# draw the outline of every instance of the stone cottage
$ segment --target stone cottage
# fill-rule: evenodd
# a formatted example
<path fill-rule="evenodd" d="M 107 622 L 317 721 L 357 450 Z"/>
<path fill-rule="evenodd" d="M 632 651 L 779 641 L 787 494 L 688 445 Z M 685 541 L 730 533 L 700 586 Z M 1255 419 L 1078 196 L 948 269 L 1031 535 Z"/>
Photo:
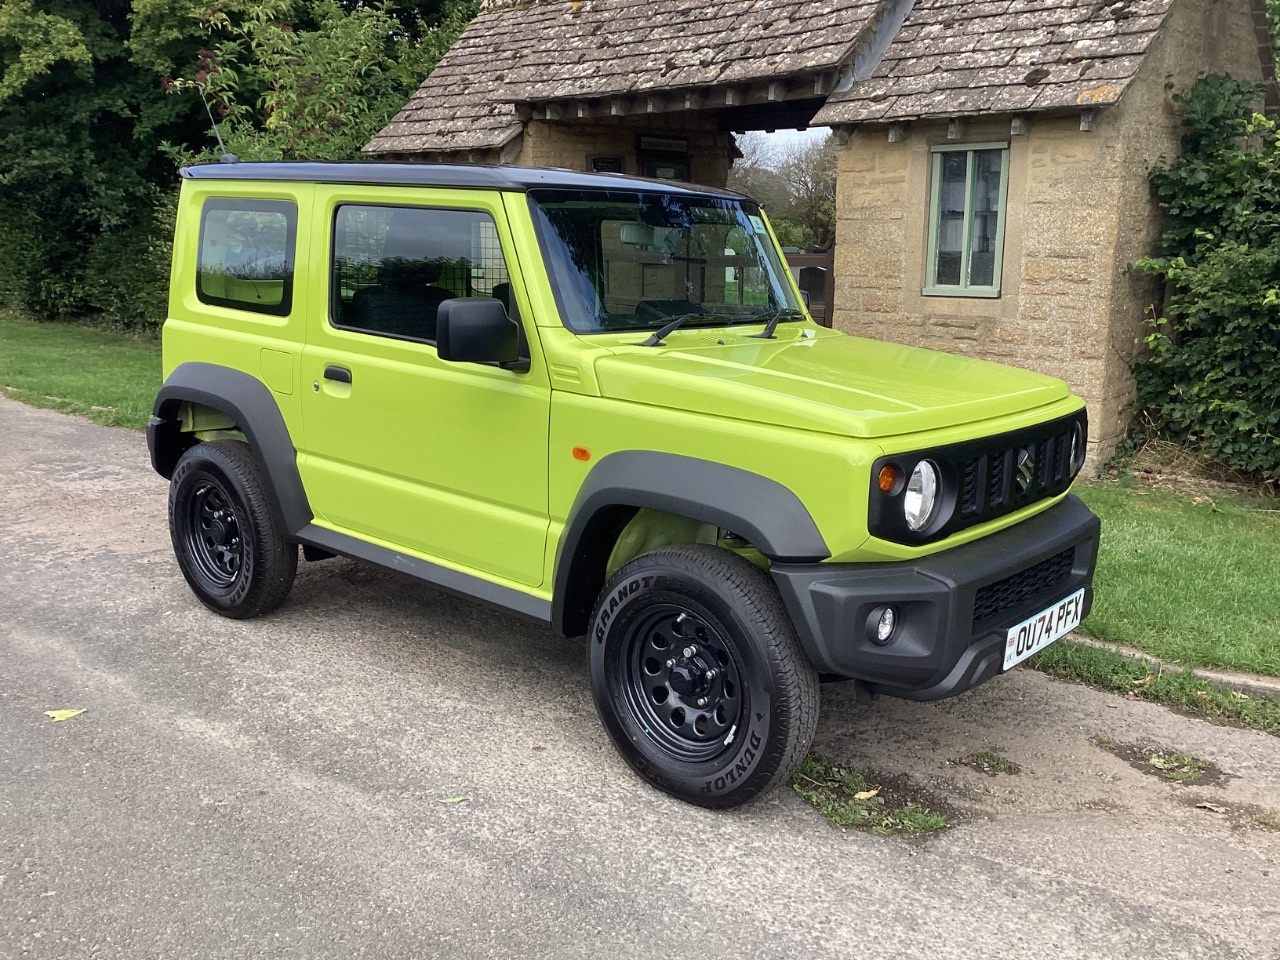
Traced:
<path fill-rule="evenodd" d="M 1129 270 L 1159 236 L 1161 220 L 1146 181 L 1151 167 L 1177 154 L 1181 124 L 1172 97 L 1209 72 L 1268 83 L 1268 105 L 1275 107 L 1274 68 L 1263 0 L 708 0 L 597 0 L 507 3 L 490 1 L 401 113 L 365 149 L 370 155 L 400 160 L 496 162 L 614 171 L 724 185 L 735 154 L 734 131 L 831 125 L 839 143 L 834 325 L 843 331 L 1001 360 L 1063 377 L 1089 402 L 1093 459 L 1108 456 L 1126 429 L 1135 390 L 1130 367 L 1140 351 L 1143 318 L 1159 291 Z"/>

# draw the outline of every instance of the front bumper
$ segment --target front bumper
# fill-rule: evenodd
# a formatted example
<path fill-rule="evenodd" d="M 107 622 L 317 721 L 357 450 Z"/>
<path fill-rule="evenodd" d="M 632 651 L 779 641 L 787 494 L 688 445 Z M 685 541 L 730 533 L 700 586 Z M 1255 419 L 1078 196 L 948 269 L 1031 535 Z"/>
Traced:
<path fill-rule="evenodd" d="M 1002 672 L 1007 629 L 1084 587 L 1086 615 L 1093 602 L 1092 581 L 1102 523 L 1076 496 L 1069 496 L 1050 510 L 975 542 L 910 562 L 870 564 L 775 564 L 771 571 L 808 655 L 818 671 L 864 681 L 883 694 L 916 700 L 937 700 L 963 693 Z M 867 622 L 873 611 L 887 604 L 897 608 L 898 629 L 888 646 L 878 646 L 868 637 Z"/>

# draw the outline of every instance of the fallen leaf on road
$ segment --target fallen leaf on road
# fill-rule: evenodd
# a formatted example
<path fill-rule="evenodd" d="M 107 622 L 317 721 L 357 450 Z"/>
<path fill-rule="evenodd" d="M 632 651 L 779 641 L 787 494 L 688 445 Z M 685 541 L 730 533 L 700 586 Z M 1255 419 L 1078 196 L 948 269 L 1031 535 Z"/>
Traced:
<path fill-rule="evenodd" d="M 1156 678 L 1152 675 L 1132 681 L 1132 685 L 1135 687 L 1145 687 L 1154 682 Z"/>
<path fill-rule="evenodd" d="M 45 715 L 55 722 L 59 722 L 67 720 L 86 712 L 85 709 L 65 709 L 57 710 L 45 711 Z"/>
<path fill-rule="evenodd" d="M 1226 808 L 1221 806 L 1206 802 L 1201 802 L 1196 805 L 1197 809 L 1203 809 L 1220 814 L 1224 814 L 1228 812 Z"/>
<path fill-rule="evenodd" d="M 854 800 L 863 801 L 871 799 L 877 796 L 880 792 L 878 788 L 876 789 L 859 792 L 854 795 Z"/>
<path fill-rule="evenodd" d="M 446 804 L 454 804 L 466 802 L 470 800 L 470 798 L 465 796 L 460 796 L 456 797 L 439 798 L 439 802 Z"/>

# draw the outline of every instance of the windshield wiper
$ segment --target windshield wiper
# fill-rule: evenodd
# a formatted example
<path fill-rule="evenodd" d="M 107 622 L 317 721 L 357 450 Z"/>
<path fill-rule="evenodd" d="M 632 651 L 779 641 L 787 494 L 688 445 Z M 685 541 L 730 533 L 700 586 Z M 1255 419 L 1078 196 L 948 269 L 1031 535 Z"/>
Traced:
<path fill-rule="evenodd" d="M 767 316 L 768 320 L 764 330 L 760 333 L 749 338 L 770 339 L 775 339 L 775 333 L 778 326 L 782 321 L 797 320 L 803 320 L 804 314 L 800 311 L 789 308 L 784 308 L 774 312 L 771 316 L 767 314 L 761 314 L 753 318 L 750 322 L 759 322 Z"/>
<path fill-rule="evenodd" d="M 645 346 L 661 346 L 666 337 L 678 329 L 687 322 L 693 320 L 700 320 L 723 321 L 731 318 L 713 313 L 688 313 L 671 318 L 648 339 L 640 345 Z"/>

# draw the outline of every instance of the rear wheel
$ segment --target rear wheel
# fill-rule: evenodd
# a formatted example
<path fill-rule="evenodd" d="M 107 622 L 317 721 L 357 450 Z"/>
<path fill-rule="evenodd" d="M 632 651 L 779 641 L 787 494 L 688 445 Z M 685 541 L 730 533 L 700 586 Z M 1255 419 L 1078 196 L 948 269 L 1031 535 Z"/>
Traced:
<path fill-rule="evenodd" d="M 819 710 L 818 677 L 802 652 L 776 589 L 765 572 L 728 551 L 702 544 L 662 548 L 630 561 L 611 578 L 598 600 L 591 626 L 590 666 L 594 697 L 603 723 L 626 761 L 646 780 L 666 792 L 699 805 L 715 808 L 734 807 L 757 797 L 794 774 L 812 742 Z"/>
<path fill-rule="evenodd" d="M 287 597 L 296 574 L 297 546 L 287 541 L 271 513 L 265 484 L 247 444 L 235 441 L 200 442 L 181 456 L 171 480 L 169 495 L 169 520 L 172 543 L 181 571 L 194 593 L 207 607 L 224 616 L 240 619 L 262 615 L 278 607 Z"/>

